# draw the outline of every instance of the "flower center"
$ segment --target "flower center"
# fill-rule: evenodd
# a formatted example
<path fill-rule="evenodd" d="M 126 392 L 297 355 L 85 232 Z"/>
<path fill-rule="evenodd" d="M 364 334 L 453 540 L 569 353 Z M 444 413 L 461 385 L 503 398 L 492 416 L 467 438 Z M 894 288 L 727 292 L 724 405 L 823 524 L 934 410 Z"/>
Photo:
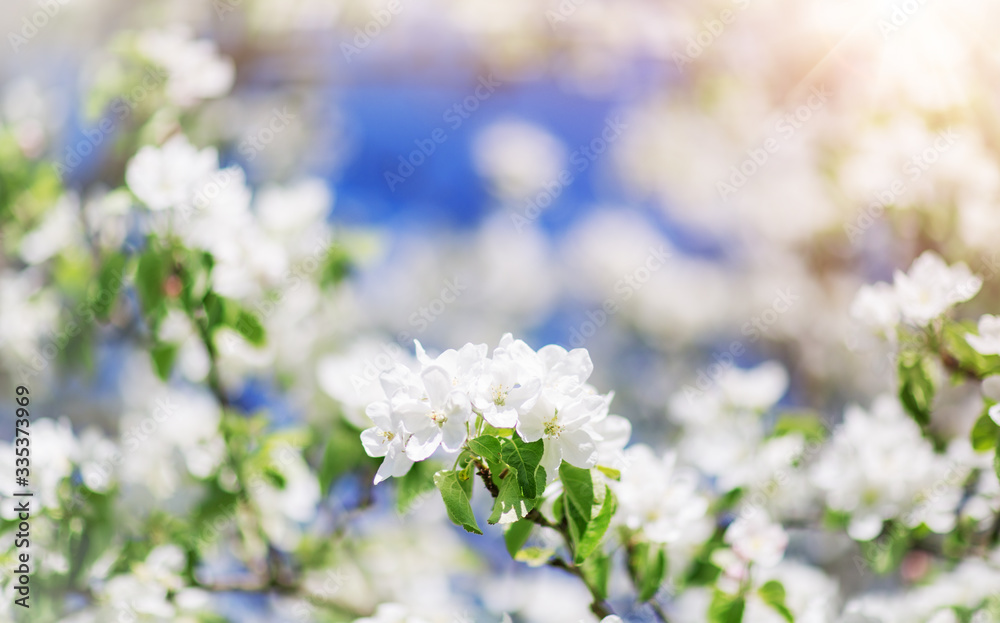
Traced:
<path fill-rule="evenodd" d="M 553 416 L 553 418 L 544 423 L 544 434 L 548 437 L 558 437 L 564 431 L 565 427 L 559 424 L 557 418 Z"/>
<path fill-rule="evenodd" d="M 502 385 L 494 385 L 492 388 L 492 395 L 494 404 L 498 406 L 504 406 L 510 389 Z"/>
<path fill-rule="evenodd" d="M 393 432 L 389 431 L 381 431 L 379 434 L 388 442 L 392 441 L 394 439 L 395 435 Z"/>
<path fill-rule="evenodd" d="M 448 420 L 447 415 L 443 412 L 439 410 L 432 410 L 429 415 L 430 419 L 436 424 L 440 426 L 444 425 Z"/>

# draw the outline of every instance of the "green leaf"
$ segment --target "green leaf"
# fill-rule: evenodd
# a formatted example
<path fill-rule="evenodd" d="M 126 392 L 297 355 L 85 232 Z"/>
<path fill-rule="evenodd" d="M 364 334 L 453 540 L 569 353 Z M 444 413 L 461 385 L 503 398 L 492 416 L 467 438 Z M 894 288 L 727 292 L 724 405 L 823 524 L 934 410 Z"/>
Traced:
<path fill-rule="evenodd" d="M 794 623 L 794 617 L 786 605 L 786 592 L 784 586 L 779 582 L 775 580 L 771 580 L 762 585 L 758 590 L 759 595 L 763 601 L 774 609 L 789 623 Z"/>
<path fill-rule="evenodd" d="M 710 505 L 709 515 L 718 515 L 735 508 L 746 492 L 742 487 L 737 487 L 727 492 L 718 498 Z"/>
<path fill-rule="evenodd" d="M 1000 433 L 1000 427 L 992 419 L 989 415 L 987 409 L 976 422 L 971 432 L 971 442 L 974 449 L 978 452 L 984 452 L 992 449 L 996 447 Z"/>
<path fill-rule="evenodd" d="M 611 557 L 603 552 L 599 552 L 587 558 L 580 568 L 587 583 L 596 593 L 601 600 L 607 599 L 608 593 L 608 585 L 611 569 Z"/>
<path fill-rule="evenodd" d="M 533 521 L 522 519 L 511 524 L 504 534 L 504 538 L 507 550 L 513 558 L 524 545 L 529 537 L 534 526 Z"/>
<path fill-rule="evenodd" d="M 575 552 L 575 564 L 580 564 L 590 556 L 599 547 L 608 528 L 612 517 L 616 509 L 616 502 L 610 489 L 606 486 L 604 501 L 599 512 L 587 526 L 585 533 Z"/>
<path fill-rule="evenodd" d="M 463 527 L 466 531 L 482 535 L 471 508 L 472 480 L 468 479 L 462 480 L 456 471 L 439 471 L 434 476 L 434 483 L 441 492 L 449 517 L 455 524 Z"/>
<path fill-rule="evenodd" d="M 970 322 L 960 322 L 948 321 L 942 330 L 943 345 L 947 354 L 957 361 L 963 370 L 971 371 L 981 378 L 1000 371 L 1000 357 L 993 355 L 983 355 L 969 345 L 966 338 L 966 334 L 979 334 L 976 325 Z"/>
<path fill-rule="evenodd" d="M 157 308 L 163 298 L 163 282 L 165 278 L 167 268 L 161 254 L 153 249 L 148 249 L 140 256 L 136 274 L 136 290 L 144 311 L 150 313 Z"/>
<path fill-rule="evenodd" d="M 552 510 L 554 523 L 561 524 L 564 518 L 564 495 L 558 495 L 553 503 Z"/>
<path fill-rule="evenodd" d="M 643 602 L 648 601 L 654 597 L 659 589 L 663 581 L 667 571 L 666 556 L 664 549 L 660 548 L 656 548 L 643 571 L 639 588 L 638 600 Z"/>
<path fill-rule="evenodd" d="M 779 581 L 771 580 L 762 585 L 757 591 L 765 603 L 785 603 L 786 593 L 784 586 Z"/>
<path fill-rule="evenodd" d="M 508 474 L 506 478 L 501 479 L 493 478 L 498 483 L 499 491 L 495 501 L 492 513 L 488 520 L 490 524 L 500 523 L 505 524 L 522 519 L 537 506 L 542 498 L 528 499 L 524 498 L 521 492 L 519 484 L 513 474 Z M 546 481 L 546 473 L 544 468 L 540 466 L 536 470 L 536 490 L 540 492 L 544 490 Z"/>
<path fill-rule="evenodd" d="M 638 601 L 643 602 L 652 599 L 660 588 L 667 571 L 667 563 L 665 550 L 661 547 L 653 547 L 647 542 L 638 542 L 628 548 L 628 568 L 630 576 L 638 592 Z"/>
<path fill-rule="evenodd" d="M 150 353 L 154 368 L 156 373 L 161 380 L 165 381 L 169 379 L 175 359 L 179 349 L 176 344 L 164 343 L 157 343 L 151 348 Z"/>
<path fill-rule="evenodd" d="M 235 304 L 224 297 L 216 294 L 210 291 L 206 295 L 204 302 L 204 306 L 207 313 L 208 323 L 209 330 L 213 330 L 222 325 L 229 325 L 234 321 L 237 308 Z"/>
<path fill-rule="evenodd" d="M 824 528 L 830 531 L 846 531 L 851 522 L 851 515 L 849 512 L 833 510 L 828 508 L 824 512 L 822 524 Z"/>
<path fill-rule="evenodd" d="M 729 595 L 718 590 L 713 596 L 708 612 L 708 619 L 709 623 L 742 623 L 745 606 L 745 602 L 742 597 Z"/>
<path fill-rule="evenodd" d="M 284 490 L 287 484 L 287 480 L 282 473 L 272 466 L 263 467 L 263 476 L 271 485 L 280 490 Z"/>
<path fill-rule="evenodd" d="M 778 437 L 793 433 L 801 434 L 807 441 L 818 442 L 824 440 L 828 433 L 828 429 L 821 418 L 811 413 L 804 414 L 783 414 L 778 417 L 773 432 L 773 436 Z"/>
<path fill-rule="evenodd" d="M 935 393 L 935 389 L 927 362 L 920 353 L 910 352 L 900 353 L 898 370 L 900 381 L 899 397 L 905 409 L 922 428 L 930 424 L 932 403 Z"/>
<path fill-rule="evenodd" d="M 902 524 L 895 522 L 890 522 L 881 537 L 861 544 L 863 556 L 874 572 L 880 574 L 887 574 L 898 568 L 909 549 L 911 540 L 911 531 Z"/>
<path fill-rule="evenodd" d="M 183 286 L 180 296 L 181 301 L 190 313 L 200 308 L 211 287 L 211 274 L 214 264 L 214 259 L 210 253 L 202 251 L 189 251 L 183 260 Z"/>
<path fill-rule="evenodd" d="M 515 561 L 523 562 L 532 567 L 539 567 L 545 565 L 552 557 L 555 553 L 555 550 L 549 548 L 531 547 L 519 550 L 514 557 Z"/>
<path fill-rule="evenodd" d="M 488 524 L 507 523 L 522 519 L 534 507 L 534 500 L 524 500 L 518 482 L 511 474 L 501 481 L 491 515 L 488 519 Z"/>
<path fill-rule="evenodd" d="M 400 514 L 404 514 L 411 508 L 413 503 L 422 495 L 435 487 L 434 474 L 441 466 L 435 461 L 421 461 L 413 464 L 407 474 L 400 478 L 396 478 L 397 488 L 397 509 Z"/>
<path fill-rule="evenodd" d="M 325 287 L 338 284 L 345 278 L 350 275 L 353 268 L 353 264 L 347 251 L 339 246 L 333 246 L 327 251 L 326 260 L 320 276 L 320 284 Z"/>
<path fill-rule="evenodd" d="M 511 469 L 516 471 L 518 484 L 525 499 L 535 499 L 540 493 L 537 489 L 536 472 L 544 452 L 544 444 L 541 439 L 530 443 L 524 442 L 517 435 L 510 439 L 501 439 L 502 449 L 502 459 Z"/>
<path fill-rule="evenodd" d="M 483 435 L 470 440 L 468 444 L 471 451 L 489 461 L 500 463 L 502 460 L 502 451 L 500 439 L 490 435 Z"/>
<path fill-rule="evenodd" d="M 641 578 L 646 568 L 648 563 L 649 543 L 645 541 L 639 541 L 628 548 L 628 556 L 627 561 L 629 574 L 632 579 L 634 584 L 638 589 L 641 582 Z"/>
<path fill-rule="evenodd" d="M 584 537 L 591 519 L 594 500 L 593 482 L 590 470 L 575 467 L 563 461 L 558 469 L 564 489 L 563 497 L 565 514 L 574 551 L 578 549 Z"/>
<path fill-rule="evenodd" d="M 715 583 L 718 578 L 721 574 L 722 569 L 705 559 L 699 558 L 693 562 L 685 579 L 685 584 L 689 586 L 707 586 Z"/>
<path fill-rule="evenodd" d="M 126 259 L 123 254 L 115 252 L 106 257 L 102 263 L 96 284 L 97 290 L 91 292 L 90 300 L 93 312 L 99 320 L 107 320 L 111 310 L 117 300 L 125 278 L 124 274 Z"/>
<path fill-rule="evenodd" d="M 602 473 L 607 477 L 611 479 L 616 481 L 620 480 L 621 476 L 621 471 L 607 466 L 597 465 L 596 469 Z"/>
<path fill-rule="evenodd" d="M 996 474 L 1000 479 L 1000 444 L 998 444 L 994 458 L 994 469 Z"/>
<path fill-rule="evenodd" d="M 265 330 L 258 317 L 254 314 L 245 309 L 239 309 L 234 328 L 250 343 L 256 346 L 262 346 L 266 340 L 266 335 Z"/>

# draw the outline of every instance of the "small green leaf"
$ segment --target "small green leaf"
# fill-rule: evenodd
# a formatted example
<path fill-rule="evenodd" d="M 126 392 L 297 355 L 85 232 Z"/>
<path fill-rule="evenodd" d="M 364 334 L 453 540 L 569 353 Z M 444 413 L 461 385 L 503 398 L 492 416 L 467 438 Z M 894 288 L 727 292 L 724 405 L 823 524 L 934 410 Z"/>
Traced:
<path fill-rule="evenodd" d="M 606 487 L 604 502 L 599 512 L 587 526 L 585 533 L 575 552 L 575 564 L 580 564 L 590 556 L 599 547 L 608 528 L 612 517 L 616 509 L 616 503 L 610 488 Z"/>
<path fill-rule="evenodd" d="M 501 439 L 502 449 L 502 459 L 511 469 L 516 471 L 518 484 L 525 499 L 535 499 L 540 493 L 537 489 L 536 472 L 544 452 L 544 444 L 541 439 L 530 443 L 522 441 L 517 435 L 510 439 Z"/>
<path fill-rule="evenodd" d="M 562 524 L 564 517 L 564 495 L 558 495 L 555 500 L 552 507 L 553 519 L 556 524 Z"/>
<path fill-rule="evenodd" d="M 240 309 L 234 327 L 247 341 L 255 346 L 262 346 L 266 340 L 266 335 L 265 330 L 258 317 L 254 314 L 244 309 Z"/>
<path fill-rule="evenodd" d="M 502 452 L 500 440 L 496 437 L 489 435 L 483 435 L 473 439 L 468 442 L 469 448 L 476 454 L 491 462 L 498 463 L 502 462 Z"/>
<path fill-rule="evenodd" d="M 763 600 L 767 603 L 785 603 L 786 593 L 784 586 L 778 581 L 772 580 L 763 584 L 758 590 L 758 592 Z"/>
<path fill-rule="evenodd" d="M 935 393 L 935 389 L 927 363 L 923 356 L 919 353 L 911 352 L 900 353 L 898 371 L 900 380 L 899 395 L 901 402 L 906 410 L 922 428 L 930 424 L 931 414 L 931 408 Z"/>
<path fill-rule="evenodd" d="M 493 524 L 499 523 L 506 524 L 522 519 L 537 506 L 542 498 L 528 499 L 524 498 L 521 492 L 519 484 L 513 474 L 508 474 L 506 478 L 493 480 L 498 483 L 499 491 L 488 523 Z M 544 490 L 546 479 L 546 473 L 544 468 L 540 466 L 536 470 L 536 490 L 540 492 Z"/>
<path fill-rule="evenodd" d="M 151 348 L 150 353 L 156 374 L 161 380 L 165 381 L 169 379 L 175 359 L 179 349 L 176 344 L 164 343 L 157 343 Z"/>
<path fill-rule="evenodd" d="M 619 481 L 621 477 L 621 471 L 607 466 L 597 465 L 596 469 L 612 480 Z"/>
<path fill-rule="evenodd" d="M 976 325 L 970 322 L 961 322 L 947 321 L 942 332 L 944 350 L 957 361 L 963 370 L 972 372 L 981 378 L 997 372 L 1000 368 L 1000 357 L 993 355 L 983 355 L 970 346 L 967 341 L 967 334 L 979 334 Z"/>
<path fill-rule="evenodd" d="M 666 553 L 662 547 L 653 547 L 647 542 L 638 542 L 628 548 L 628 568 L 630 576 L 638 592 L 638 600 L 642 603 L 653 598 L 659 589 L 666 574 L 667 568 Z"/>
<path fill-rule="evenodd" d="M 789 623 L 794 623 L 794 617 L 786 605 L 786 592 L 784 586 L 779 582 L 775 580 L 771 580 L 762 585 L 758 590 L 759 595 L 763 601 L 774 609 Z"/>
<path fill-rule="evenodd" d="M 1000 433 L 1000 427 L 992 420 L 987 411 L 982 414 L 975 424 L 971 432 L 971 442 L 974 449 L 978 452 L 984 452 L 992 449 L 996 447 Z"/>
<path fill-rule="evenodd" d="M 708 615 L 708 619 L 709 623 L 741 623 L 745 607 L 745 602 L 743 598 L 738 596 L 729 595 L 720 591 L 716 591 L 709 606 Z"/>
<path fill-rule="evenodd" d="M 339 246 L 334 246 L 329 249 L 326 256 L 326 261 L 323 267 L 320 277 L 320 284 L 325 287 L 338 284 L 352 272 L 353 268 L 353 264 L 347 251 Z"/>
<path fill-rule="evenodd" d="M 136 274 L 136 290 L 144 311 L 148 314 L 155 310 L 163 298 L 163 284 L 166 274 L 166 268 L 162 255 L 154 249 L 147 249 L 139 259 Z"/>
<path fill-rule="evenodd" d="M 514 557 L 515 561 L 523 562 L 532 567 L 539 567 L 545 565 L 552 557 L 555 553 L 554 549 L 535 547 L 530 547 L 519 550 Z"/>
<path fill-rule="evenodd" d="M 449 517 L 455 524 L 463 527 L 467 531 L 482 535 L 471 508 L 472 479 L 461 480 L 457 471 L 439 471 L 434 476 L 434 483 L 441 492 Z"/>
<path fill-rule="evenodd" d="M 607 599 L 608 593 L 608 585 L 611 569 L 611 558 L 603 552 L 599 552 L 587 558 L 580 568 L 588 585 L 595 591 L 597 596 L 602 600 Z"/>
<path fill-rule="evenodd" d="M 661 548 L 656 548 L 648 562 L 643 572 L 639 589 L 638 600 L 643 602 L 652 599 L 658 591 L 666 574 L 667 568 L 665 551 Z"/>
<path fill-rule="evenodd" d="M 236 313 L 238 306 L 233 302 L 222 296 L 216 294 L 211 291 L 206 294 L 204 305 L 207 314 L 209 330 L 213 330 L 222 325 L 230 325 L 235 321 Z"/>
<path fill-rule="evenodd" d="M 280 490 L 286 489 L 287 480 L 284 475 L 272 466 L 268 466 L 263 469 L 263 476 L 271 485 Z"/>
<path fill-rule="evenodd" d="M 712 562 L 713 553 L 724 546 L 724 531 L 718 527 L 715 532 L 709 540 L 705 542 L 695 556 L 684 577 L 683 584 L 687 586 L 707 586 L 715 583 L 722 570 Z"/>
<path fill-rule="evenodd" d="M 887 574 L 897 569 L 901 563 L 905 555 L 909 550 L 911 539 L 911 531 L 903 525 L 897 522 L 890 522 L 884 531 L 883 536 L 861 544 L 863 556 L 875 573 L 882 574 Z"/>
<path fill-rule="evenodd" d="M 507 550 L 513 558 L 524 545 L 529 537 L 534 526 L 533 521 L 522 519 L 511 524 L 504 534 L 504 538 Z"/>
<path fill-rule="evenodd" d="M 693 562 L 685 579 L 685 584 L 689 586 L 707 586 L 715 583 L 721 574 L 721 569 L 709 561 L 699 558 Z"/>
<path fill-rule="evenodd" d="M 994 456 L 994 469 L 996 474 L 1000 479 L 1000 444 L 999 442 L 996 450 L 996 454 Z"/>
<path fill-rule="evenodd" d="M 492 512 L 488 520 L 488 524 L 509 523 L 523 519 L 533 506 L 533 500 L 525 500 L 522 496 L 518 482 L 513 475 L 509 475 L 501 481 L 498 494 L 495 500 Z"/>
<path fill-rule="evenodd" d="M 102 263 L 96 285 L 98 290 L 91 293 L 90 299 L 93 311 L 97 318 L 105 321 L 113 308 L 123 284 L 126 259 L 122 253 L 111 253 Z"/>
<path fill-rule="evenodd" d="M 558 469 L 564 489 L 563 497 L 565 514 L 574 551 L 579 548 L 591 519 L 594 500 L 593 484 L 590 470 L 575 467 L 563 461 Z"/>
<path fill-rule="evenodd" d="M 824 440 L 828 433 L 828 429 L 821 418 L 811 413 L 803 414 L 783 414 L 778 417 L 773 432 L 773 436 L 777 437 L 795 433 L 801 434 L 807 441 L 816 442 Z"/>

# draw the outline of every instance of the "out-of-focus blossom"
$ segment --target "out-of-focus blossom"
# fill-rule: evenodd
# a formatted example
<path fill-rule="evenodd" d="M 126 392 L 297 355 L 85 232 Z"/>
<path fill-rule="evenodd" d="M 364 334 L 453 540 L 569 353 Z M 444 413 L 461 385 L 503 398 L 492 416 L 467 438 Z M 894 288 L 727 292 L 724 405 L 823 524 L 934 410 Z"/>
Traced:
<path fill-rule="evenodd" d="M 217 168 L 218 157 L 215 148 L 196 149 L 182 134 L 169 139 L 162 147 L 144 146 L 129 162 L 126 172 L 126 182 L 137 198 L 154 211 L 185 205 L 192 201 L 196 185 Z"/>
<path fill-rule="evenodd" d="M 949 531 L 954 525 L 954 509 L 961 499 L 960 488 L 961 479 L 952 474 L 954 467 L 942 456 L 936 454 L 914 421 L 904 413 L 897 400 L 889 396 L 882 396 L 876 400 L 869 413 L 854 405 L 846 411 L 843 425 L 836 430 L 829 446 L 825 448 L 813 470 L 814 483 L 825 493 L 829 507 L 852 514 L 848 532 L 856 540 L 869 541 L 881 533 L 884 521 L 898 517 L 910 526 L 926 520 L 930 529 L 940 533 Z M 942 512 L 933 519 L 918 512 L 940 507 Z"/>
<path fill-rule="evenodd" d="M 751 562 L 764 567 L 772 567 L 781 561 L 788 543 L 788 536 L 780 524 L 772 522 L 766 514 L 758 509 L 753 512 L 739 517 L 727 528 L 725 535 L 725 541 L 741 559 L 747 563 Z"/>
<path fill-rule="evenodd" d="M 966 334 L 966 340 L 975 350 L 984 355 L 1000 355 L 1000 317 L 992 315 L 983 315 L 978 322 L 978 335 L 970 334 Z"/>
<path fill-rule="evenodd" d="M 894 281 L 895 293 L 903 319 L 919 326 L 924 326 L 956 304 L 970 299 L 978 292 L 982 284 L 982 280 L 974 276 L 963 262 L 950 267 L 935 253 L 928 251 L 916 259 L 908 272 L 896 271 Z"/>
<path fill-rule="evenodd" d="M 611 484 L 618 498 L 621 521 L 631 529 L 641 529 L 646 537 L 657 543 L 671 543 L 676 542 L 697 543 L 707 538 L 713 528 L 713 521 L 707 517 L 709 499 L 699 491 L 697 474 L 692 470 L 677 466 L 677 454 L 669 452 L 658 458 L 648 446 L 636 444 L 625 451 L 625 468 L 622 472 L 621 482 Z"/>
<path fill-rule="evenodd" d="M 219 55 L 214 41 L 207 39 L 194 40 L 191 30 L 183 25 L 158 30 L 152 30 L 140 33 L 137 44 L 139 52 L 168 71 L 166 94 L 176 104 L 186 108 L 201 100 L 218 97 L 228 92 L 232 86 L 235 76 L 235 67 L 231 59 Z"/>

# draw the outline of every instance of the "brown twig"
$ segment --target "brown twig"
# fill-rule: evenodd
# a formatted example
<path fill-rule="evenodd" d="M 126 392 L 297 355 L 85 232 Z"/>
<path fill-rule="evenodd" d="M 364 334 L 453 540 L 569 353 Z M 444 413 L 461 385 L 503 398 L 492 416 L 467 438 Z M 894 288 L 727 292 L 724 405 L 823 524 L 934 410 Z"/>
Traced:
<path fill-rule="evenodd" d="M 553 557 L 546 564 L 552 567 L 565 570 L 579 578 L 589 590 L 592 596 L 591 611 L 600 618 L 611 616 L 614 612 L 601 596 L 595 587 L 590 584 L 580 567 L 559 557 Z M 526 514 L 524 518 L 539 526 L 555 530 L 561 535 L 568 549 L 572 551 L 571 540 L 565 520 L 557 524 L 550 521 L 535 508 Z M 495 500 L 499 494 L 499 489 L 493 481 L 488 466 L 476 459 L 477 472 Z"/>

